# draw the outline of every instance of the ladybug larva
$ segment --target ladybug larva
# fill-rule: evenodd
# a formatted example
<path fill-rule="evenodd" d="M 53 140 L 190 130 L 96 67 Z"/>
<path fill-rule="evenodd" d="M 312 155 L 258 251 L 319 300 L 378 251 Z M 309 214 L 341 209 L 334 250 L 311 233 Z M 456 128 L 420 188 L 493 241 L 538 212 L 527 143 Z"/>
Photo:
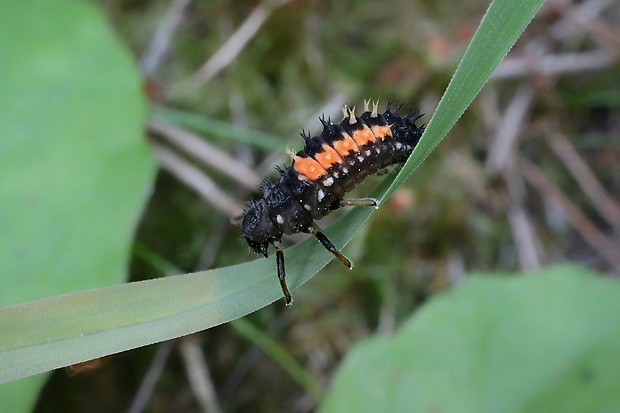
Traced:
<path fill-rule="evenodd" d="M 292 298 L 287 286 L 285 278 L 284 249 L 282 243 L 282 234 L 306 233 L 311 234 L 344 265 L 351 270 L 352 262 L 343 255 L 321 231 L 315 221 L 343 206 L 378 206 L 377 200 L 370 198 L 345 199 L 344 195 L 365 179 L 389 166 L 404 163 L 409 157 L 424 131 L 424 126 L 417 126 L 416 122 L 422 115 L 410 112 L 404 116 L 399 115 L 400 105 L 393 110 L 390 103 L 382 114 L 378 112 L 378 102 L 373 102 L 371 111 L 370 100 L 364 102 L 364 112 L 359 117 L 355 115 L 355 108 L 343 107 L 344 118 L 340 124 L 334 124 L 330 120 L 320 119 L 324 129 L 319 136 L 313 136 L 302 131 L 301 135 L 305 141 L 305 147 L 296 153 L 288 151 L 292 161 L 292 165 L 284 169 L 278 168 L 281 177 L 278 182 L 264 181 L 261 187 L 262 198 L 248 202 L 240 227 L 251 250 L 268 258 L 268 245 L 273 245 L 276 251 L 276 261 L 277 273 L 287 306 L 292 305 Z"/>

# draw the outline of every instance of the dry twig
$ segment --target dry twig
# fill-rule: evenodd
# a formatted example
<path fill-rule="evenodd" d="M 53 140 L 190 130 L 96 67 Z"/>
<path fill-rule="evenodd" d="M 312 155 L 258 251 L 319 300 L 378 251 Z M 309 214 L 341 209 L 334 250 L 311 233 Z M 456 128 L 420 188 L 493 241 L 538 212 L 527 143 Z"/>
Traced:
<path fill-rule="evenodd" d="M 244 187 L 251 190 L 256 189 L 260 183 L 260 179 L 254 171 L 228 154 L 228 153 L 209 143 L 199 136 L 181 127 L 167 123 L 158 121 L 152 121 L 148 124 L 150 130 L 157 133 L 162 137 L 172 144 L 217 170 L 219 172 L 231 178 Z"/>
<path fill-rule="evenodd" d="M 524 159 L 520 160 L 519 170 L 526 180 L 531 185 L 545 198 L 562 212 L 569 223 L 583 238 L 595 250 L 610 263 L 616 272 L 620 272 L 620 256 L 617 251 L 620 251 L 620 245 L 604 235 L 572 201 L 558 188 L 549 179 L 540 167 Z"/>
<path fill-rule="evenodd" d="M 130 408 L 128 409 L 128 413 L 140 413 L 144 411 L 151 397 L 157 383 L 174 346 L 175 340 L 168 340 L 160 344 L 148 370 L 144 376 L 139 388 L 132 401 Z"/>
<path fill-rule="evenodd" d="M 191 76 L 179 84 L 178 89 L 186 89 L 202 86 L 207 83 L 228 66 L 232 63 L 258 31 L 274 10 L 286 4 L 290 0 L 279 0 L 277 1 L 260 3 L 252 12 L 241 25 L 213 55 Z"/>
<path fill-rule="evenodd" d="M 200 170 L 168 149 L 158 144 L 153 144 L 153 149 L 162 167 L 167 170 L 179 180 L 195 191 L 206 201 L 227 217 L 233 218 L 242 215 L 243 209 L 239 203 L 230 197 L 227 193 L 222 190 L 205 174 Z"/>
<path fill-rule="evenodd" d="M 617 234 L 620 230 L 620 206 L 617 205 L 573 146 L 565 136 L 552 128 L 547 128 L 550 138 L 548 141 L 555 154 L 558 156 L 575 179 L 584 193 L 588 196 L 592 203 L 599 213 L 614 229 Z"/>
<path fill-rule="evenodd" d="M 160 65 L 167 53 L 170 46 L 171 40 L 180 22 L 184 12 L 191 0 L 172 0 L 167 12 L 161 21 L 155 33 L 151 39 L 148 49 L 144 54 L 140 64 L 142 74 L 147 76 L 154 72 Z"/>
<path fill-rule="evenodd" d="M 217 398 L 214 384 L 213 384 L 207 363 L 201 348 L 195 336 L 187 336 L 182 339 L 180 343 L 180 349 L 183 360 L 185 364 L 185 369 L 188 375 L 188 379 L 192 393 L 201 405 L 203 412 L 214 413 L 221 413 L 222 411 Z"/>

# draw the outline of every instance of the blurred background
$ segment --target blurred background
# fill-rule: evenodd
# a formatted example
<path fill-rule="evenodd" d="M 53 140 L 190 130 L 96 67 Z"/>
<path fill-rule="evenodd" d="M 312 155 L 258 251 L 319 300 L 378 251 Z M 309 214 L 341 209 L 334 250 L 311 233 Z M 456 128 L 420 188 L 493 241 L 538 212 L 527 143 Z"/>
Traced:
<path fill-rule="evenodd" d="M 618 58 L 620 51 L 620 3 L 612 0 L 549 0 L 454 129 L 406 183 L 380 208 L 344 252 L 356 263 L 352 272 L 333 262 L 296 292 L 292 311 L 279 301 L 237 323 L 225 325 L 188 337 L 116 355 L 74 369 L 55 372 L 41 394 L 35 411 L 146 412 L 311 412 L 317 407 L 316 387 L 326 388 L 344 354 L 355 342 L 374 333 L 391 333 L 429 297 L 456 284 L 471 271 L 529 272 L 549 263 L 573 262 L 610 274 L 620 275 L 620 82 Z M 485 1 L 305 1 L 95 0 L 122 41 L 133 52 L 152 106 L 147 135 L 160 166 L 151 198 L 137 230 L 131 266 L 131 281 L 230 265 L 252 259 L 232 221 L 264 177 L 275 177 L 274 166 L 288 164 L 284 148 L 302 148 L 301 129 L 319 133 L 321 113 L 339 120 L 342 104 L 359 105 L 367 98 L 403 103 L 406 109 L 421 110 L 427 124 L 489 2 Z M 363 197 L 383 178 L 371 178 L 355 192 Z M 291 374 L 297 368 L 312 384 Z M 325 219 L 324 226 L 338 217 L 336 212 Z"/>

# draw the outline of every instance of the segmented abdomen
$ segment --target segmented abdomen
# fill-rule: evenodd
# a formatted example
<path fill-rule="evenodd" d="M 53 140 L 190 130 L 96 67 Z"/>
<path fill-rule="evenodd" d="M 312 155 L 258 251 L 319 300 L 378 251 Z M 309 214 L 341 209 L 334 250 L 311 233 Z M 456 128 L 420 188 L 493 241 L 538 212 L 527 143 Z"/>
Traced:
<path fill-rule="evenodd" d="M 306 143 L 303 150 L 296 153 L 288 151 L 294 163 L 283 171 L 280 183 L 286 186 L 314 219 L 318 219 L 339 207 L 339 202 L 346 192 L 350 191 L 367 177 L 391 165 L 405 162 L 420 139 L 423 129 L 415 124 L 420 115 L 411 113 L 404 116 L 398 114 L 399 107 L 392 112 L 390 104 L 384 113 L 377 113 L 377 104 L 373 105 L 372 111 L 368 110 L 368 101 L 363 114 L 356 118 L 353 109 L 344 108 L 345 118 L 339 125 L 322 118 L 323 130 L 320 136 L 314 137 L 301 133 Z"/>

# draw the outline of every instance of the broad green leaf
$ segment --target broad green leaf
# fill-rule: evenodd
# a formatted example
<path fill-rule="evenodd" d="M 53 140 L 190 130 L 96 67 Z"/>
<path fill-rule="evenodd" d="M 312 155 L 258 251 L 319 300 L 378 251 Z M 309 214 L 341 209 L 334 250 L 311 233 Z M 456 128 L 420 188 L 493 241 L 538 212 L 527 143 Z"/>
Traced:
<path fill-rule="evenodd" d="M 0 309 L 0 322 L 5 328 L 7 339 L 0 344 L 0 364 L 7 367 L 0 372 L 0 382 L 12 380 L 28 375 L 195 332 L 238 318 L 279 299 L 281 294 L 275 274 L 275 263 L 271 260 L 260 259 L 246 264 L 211 271 L 106 288 Z M 540 6 L 541 2 L 513 2 L 506 0 L 497 0 L 491 7 L 455 75 L 460 81 L 451 83 L 418 147 L 399 176 L 399 182 L 418 165 L 446 134 L 482 87 L 488 76 L 506 53 Z M 294 288 L 302 284 L 324 267 L 332 257 L 312 238 L 286 251 L 289 286 Z M 355 208 L 325 231 L 337 247 L 342 249 L 373 212 L 370 208 Z M 394 178 L 392 174 L 370 195 L 382 200 L 386 197 Z M 26 322 L 31 326 L 27 332 L 19 328 Z M 488 20 L 499 19 L 499 25 L 492 25 Z M 485 51 L 492 52 L 490 58 L 483 58 Z M 460 88 L 465 88 L 466 93 L 460 94 Z M 476 71 L 487 75 L 476 76 Z M 514 20 L 507 24 L 506 17 Z"/>
<path fill-rule="evenodd" d="M 617 316 L 620 312 L 620 283 L 614 279 L 605 278 L 578 267 L 558 266 L 548 268 L 530 276 L 513 277 L 480 275 L 469 278 L 455 290 L 434 299 L 409 321 L 392 337 L 376 337 L 359 343 L 346 357 L 321 410 L 325 412 L 426 412 L 433 411 L 467 413 L 492 412 L 510 413 L 581 412 L 620 412 L 620 324 Z"/>
<path fill-rule="evenodd" d="M 143 126 L 146 110 L 139 77 L 131 57 L 118 43 L 100 12 L 87 2 L 64 0 L 0 1 L 0 219 L 0 305 L 7 305 L 124 281 L 133 231 L 153 174 L 153 162 L 143 140 Z M 0 410 L 10 412 L 29 411 L 43 376 L 0 387 Z M 44 341 L 46 332 L 32 330 L 28 320 L 21 318 L 19 326 L 23 336 L 40 336 Z M 0 341 L 6 344 L 5 330 L 8 321 L 3 318 L 0 322 Z M 0 361 L 0 370 L 6 371 L 6 365 Z"/>
<path fill-rule="evenodd" d="M 303 388 L 317 400 L 322 398 L 321 388 L 317 381 L 300 365 L 294 357 L 284 349 L 271 337 L 257 327 L 250 323 L 247 318 L 241 318 L 229 323 L 240 335 L 245 337 L 265 352 L 275 362 L 283 369 Z"/>

